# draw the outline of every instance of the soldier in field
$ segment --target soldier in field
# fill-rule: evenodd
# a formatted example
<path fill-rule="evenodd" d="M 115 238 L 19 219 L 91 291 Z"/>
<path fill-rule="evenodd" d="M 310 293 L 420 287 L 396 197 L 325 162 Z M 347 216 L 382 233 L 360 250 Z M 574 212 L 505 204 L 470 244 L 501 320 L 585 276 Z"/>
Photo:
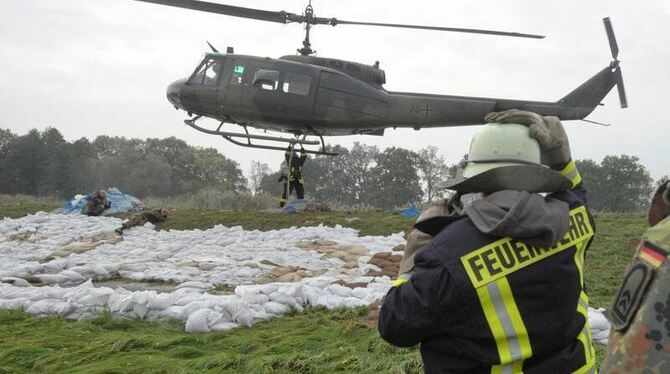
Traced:
<path fill-rule="evenodd" d="M 601 373 L 670 373 L 670 261 L 666 258 L 670 252 L 670 181 L 666 181 L 659 186 L 653 197 L 648 211 L 647 218 L 650 228 L 644 233 L 631 262 L 609 313 L 609 318 L 612 325 L 607 354 L 601 369 Z"/>
<path fill-rule="evenodd" d="M 123 223 L 121 227 L 115 230 L 117 233 L 122 235 L 124 230 L 137 226 L 141 226 L 149 222 L 154 224 L 166 221 L 169 213 L 167 209 L 163 208 L 155 208 L 157 209 L 145 210 L 141 211 L 135 214 L 127 221 Z"/>
<path fill-rule="evenodd" d="M 107 199 L 107 195 L 106 191 L 101 189 L 86 198 L 87 200 L 86 204 L 82 212 L 88 216 L 99 216 L 107 209 L 111 208 L 111 202 Z"/>

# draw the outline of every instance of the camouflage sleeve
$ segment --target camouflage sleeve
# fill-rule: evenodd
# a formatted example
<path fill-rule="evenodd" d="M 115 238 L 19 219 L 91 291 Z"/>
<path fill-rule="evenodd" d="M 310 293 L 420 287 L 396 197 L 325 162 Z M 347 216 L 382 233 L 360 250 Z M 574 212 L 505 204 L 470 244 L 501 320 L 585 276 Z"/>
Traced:
<path fill-rule="evenodd" d="M 160 214 L 160 210 L 153 210 L 155 211 L 144 212 L 143 215 L 143 219 L 146 223 L 146 221 L 153 223 L 153 224 L 165 221 L 165 218 Z"/>
<path fill-rule="evenodd" d="M 418 250 L 422 248 L 432 240 L 432 236 L 417 229 L 414 229 L 408 236 L 405 251 L 401 260 L 399 267 L 399 275 L 410 273 L 414 270 L 414 257 Z"/>
<path fill-rule="evenodd" d="M 601 368 L 601 373 L 626 373 L 631 372 L 670 373 L 670 262 L 667 258 L 670 247 L 670 220 L 666 220 L 665 225 L 661 223 L 648 230 L 645 234 L 628 269 L 609 313 L 609 318 L 612 324 L 606 357 Z"/>
<path fill-rule="evenodd" d="M 431 241 L 437 230 L 427 229 L 427 227 L 433 226 L 433 223 L 439 221 L 447 215 L 447 210 L 446 203 L 431 206 L 427 209 L 419 216 L 415 225 L 415 229 L 408 235 L 407 240 L 406 248 L 399 266 L 399 275 L 411 273 L 414 268 L 414 257 L 418 251 Z"/>

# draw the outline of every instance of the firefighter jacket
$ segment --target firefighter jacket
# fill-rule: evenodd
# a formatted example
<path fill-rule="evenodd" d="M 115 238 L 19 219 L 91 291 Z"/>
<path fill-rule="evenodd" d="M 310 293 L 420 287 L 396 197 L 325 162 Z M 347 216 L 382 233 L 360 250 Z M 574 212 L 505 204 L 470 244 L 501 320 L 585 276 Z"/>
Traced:
<path fill-rule="evenodd" d="M 424 247 L 414 257 L 415 270 L 409 279 L 399 278 L 386 296 L 381 307 L 378 327 L 382 338 L 395 345 L 407 348 L 420 343 L 425 373 L 519 373 L 552 373 L 593 372 L 595 363 L 595 351 L 592 345 L 587 316 L 588 298 L 584 290 L 584 257 L 595 231 L 594 223 L 586 206 L 586 192 L 577 173 L 573 190 L 553 194 L 547 197 L 518 191 L 499 191 L 466 208 L 466 215 L 449 223 Z"/>
<path fill-rule="evenodd" d="M 301 152 L 299 156 L 295 153 L 291 159 L 291 152 L 286 150 L 285 155 L 285 160 L 288 167 L 290 162 L 289 181 L 293 183 L 297 182 L 304 185 L 303 166 L 305 161 L 307 157 L 306 153 Z"/>

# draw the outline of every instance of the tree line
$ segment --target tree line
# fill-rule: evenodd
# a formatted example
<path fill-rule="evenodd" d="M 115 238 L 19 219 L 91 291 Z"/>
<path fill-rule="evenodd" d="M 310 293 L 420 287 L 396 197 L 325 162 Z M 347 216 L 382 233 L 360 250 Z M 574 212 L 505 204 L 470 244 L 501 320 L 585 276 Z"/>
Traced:
<path fill-rule="evenodd" d="M 230 160 L 212 148 L 202 148 L 190 146 L 183 141 L 175 138 L 138 140 L 119 137 L 99 136 L 92 141 L 82 138 L 72 142 L 67 142 L 56 128 L 48 128 L 43 131 L 32 130 L 21 137 L 8 130 L 0 129 L 0 193 L 68 198 L 78 193 L 85 193 L 104 187 L 116 186 L 125 192 L 138 197 L 153 196 L 172 196 L 194 192 L 207 187 L 215 187 L 224 190 L 245 191 L 247 182 L 237 162 Z"/>
<path fill-rule="evenodd" d="M 416 152 L 396 147 L 381 150 L 376 147 L 355 142 L 350 150 L 338 145 L 330 147 L 330 151 L 340 153 L 337 157 L 321 156 L 311 157 L 305 164 L 305 190 L 307 195 L 315 198 L 338 203 L 345 206 L 367 206 L 386 209 L 404 206 L 410 203 L 429 202 L 447 198 L 449 192 L 439 188 L 440 182 L 454 175 L 457 169 L 457 162 L 448 164 L 435 146 L 428 146 Z M 576 161 L 588 192 L 589 204 L 594 211 L 622 212 L 638 212 L 646 209 L 655 186 L 660 180 L 655 183 L 648 170 L 636 156 L 621 155 L 617 156 L 606 156 L 600 163 L 589 159 Z M 274 173 L 267 164 L 253 162 L 251 173 L 251 190 L 255 193 L 281 194 L 283 185 L 277 182 L 284 164 L 279 164 Z"/>
<path fill-rule="evenodd" d="M 174 137 L 162 139 L 128 139 L 121 137 L 99 136 L 90 142 L 86 137 L 68 143 L 56 128 L 48 128 L 43 131 L 33 130 L 22 136 L 0 128 L 0 193 L 55 197 L 66 199 L 78 193 L 86 193 L 102 187 L 116 186 L 125 192 L 141 198 L 147 196 L 166 197 L 190 194 L 207 189 L 279 196 L 283 186 L 278 180 L 284 166 L 283 157 L 278 154 L 278 162 L 274 170 L 266 164 L 254 160 L 248 180 L 244 175 L 238 163 L 225 157 L 213 148 L 193 147 Z M 428 146 L 418 151 L 394 147 L 384 149 L 355 142 L 351 149 L 338 145 L 327 146 L 329 151 L 339 153 L 338 157 L 322 156 L 309 156 L 304 169 L 306 197 L 323 200 L 343 207 L 369 207 L 385 209 L 438 200 L 446 197 L 446 191 L 439 188 L 440 182 L 455 174 L 456 162 L 448 164 L 435 146 Z M 590 206 L 597 211 L 631 212 L 644 210 L 655 185 L 648 171 L 634 155 L 607 156 L 599 162 L 591 160 L 577 160 L 578 166 L 589 193 Z"/>

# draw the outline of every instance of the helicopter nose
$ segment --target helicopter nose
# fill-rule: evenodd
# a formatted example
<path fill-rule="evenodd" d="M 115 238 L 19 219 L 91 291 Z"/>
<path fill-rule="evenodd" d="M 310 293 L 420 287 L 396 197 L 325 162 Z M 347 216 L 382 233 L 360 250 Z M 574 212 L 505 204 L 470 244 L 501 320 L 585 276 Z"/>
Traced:
<path fill-rule="evenodd" d="M 170 84 L 167 89 L 167 98 L 170 103 L 177 108 L 184 109 L 182 103 L 181 97 L 183 88 L 187 80 L 188 79 L 179 79 Z"/>

